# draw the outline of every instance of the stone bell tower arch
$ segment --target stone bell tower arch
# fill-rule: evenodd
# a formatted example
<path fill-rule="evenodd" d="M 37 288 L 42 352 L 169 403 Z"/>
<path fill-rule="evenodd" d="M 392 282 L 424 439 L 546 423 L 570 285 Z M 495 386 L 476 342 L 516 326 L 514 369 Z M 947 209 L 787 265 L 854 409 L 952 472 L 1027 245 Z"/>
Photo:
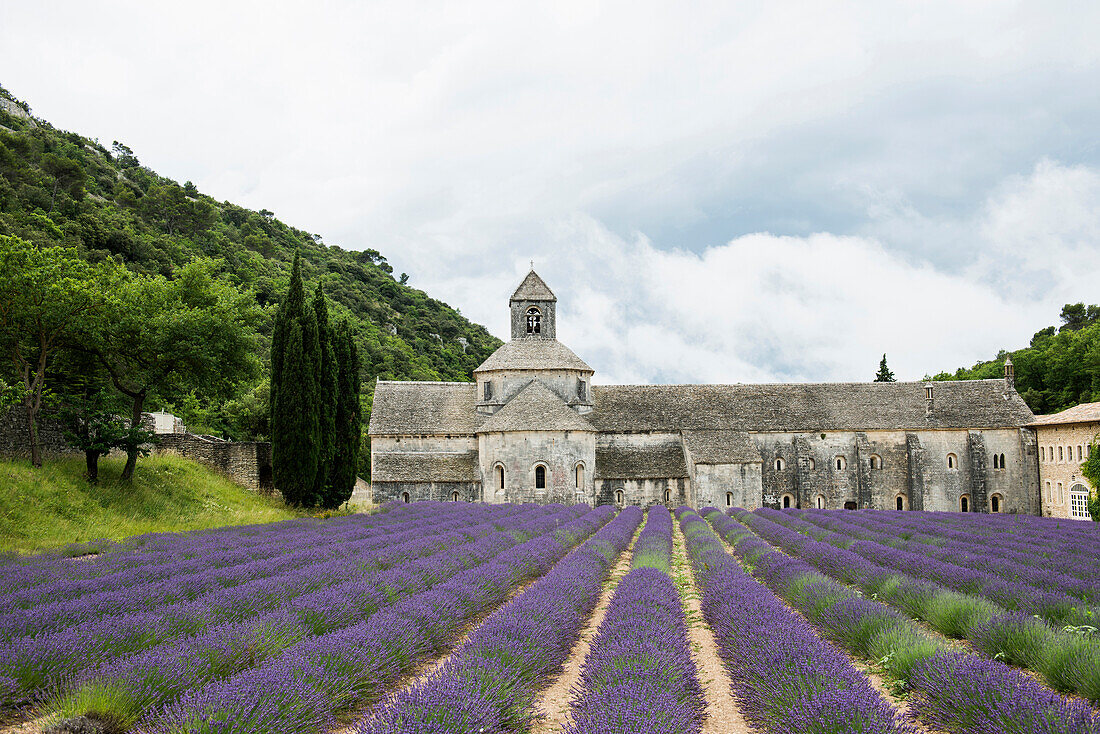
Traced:
<path fill-rule="evenodd" d="M 529 339 L 556 339 L 556 297 L 539 275 L 532 269 L 510 298 L 511 324 L 511 336 L 512 340 Z"/>

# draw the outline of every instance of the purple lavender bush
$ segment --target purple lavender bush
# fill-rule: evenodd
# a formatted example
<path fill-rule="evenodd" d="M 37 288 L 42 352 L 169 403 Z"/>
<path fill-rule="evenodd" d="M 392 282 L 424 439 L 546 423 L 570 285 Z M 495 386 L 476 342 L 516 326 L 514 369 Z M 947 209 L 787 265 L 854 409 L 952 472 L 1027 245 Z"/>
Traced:
<path fill-rule="evenodd" d="M 564 662 L 578 634 L 594 608 L 603 583 L 616 558 L 624 551 L 641 520 L 642 511 L 630 506 L 534 584 L 488 617 L 438 671 L 423 681 L 392 694 L 354 726 L 357 734 L 420 734 L 424 732 L 462 734 L 483 729 L 487 732 L 522 731 L 530 724 L 535 693 Z M 469 711 L 479 729 L 471 729 L 467 720 L 457 718 L 457 711 Z"/>

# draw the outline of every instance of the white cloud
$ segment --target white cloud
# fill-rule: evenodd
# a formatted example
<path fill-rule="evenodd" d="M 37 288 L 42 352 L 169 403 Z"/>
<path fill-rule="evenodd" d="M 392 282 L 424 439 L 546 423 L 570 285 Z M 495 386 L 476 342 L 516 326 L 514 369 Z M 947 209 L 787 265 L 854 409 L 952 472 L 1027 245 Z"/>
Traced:
<path fill-rule="evenodd" d="M 562 335 L 608 379 L 628 381 L 866 379 L 885 350 L 900 377 L 951 368 L 1026 342 L 1067 301 L 1090 300 L 1097 272 L 1100 150 L 1094 146 L 1100 72 L 1100 4 L 930 1 L 855 5 L 811 0 L 694 6 L 606 2 L 323 3 L 89 3 L 73 1 L 0 5 L 0 58 L 6 86 L 58 126 L 126 143 L 151 167 L 222 199 L 273 210 L 286 221 L 346 247 L 378 249 L 416 284 L 506 336 L 506 298 L 533 256 L 563 301 Z"/>

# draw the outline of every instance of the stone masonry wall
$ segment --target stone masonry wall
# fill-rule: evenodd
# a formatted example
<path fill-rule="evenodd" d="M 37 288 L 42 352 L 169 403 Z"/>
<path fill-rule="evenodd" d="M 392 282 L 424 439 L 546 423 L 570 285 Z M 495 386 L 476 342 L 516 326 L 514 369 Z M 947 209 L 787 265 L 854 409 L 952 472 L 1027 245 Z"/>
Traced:
<path fill-rule="evenodd" d="M 199 462 L 225 475 L 234 481 L 252 490 L 264 493 L 274 493 L 271 477 L 271 444 L 266 442 L 232 442 L 186 433 L 160 434 L 158 451 L 177 454 Z"/>
<path fill-rule="evenodd" d="M 0 416 L 0 455 L 14 457 L 30 457 L 30 432 L 25 411 L 19 405 Z M 69 445 L 64 436 L 60 421 L 40 414 L 37 421 L 39 441 L 45 456 L 70 455 L 81 452 Z"/>

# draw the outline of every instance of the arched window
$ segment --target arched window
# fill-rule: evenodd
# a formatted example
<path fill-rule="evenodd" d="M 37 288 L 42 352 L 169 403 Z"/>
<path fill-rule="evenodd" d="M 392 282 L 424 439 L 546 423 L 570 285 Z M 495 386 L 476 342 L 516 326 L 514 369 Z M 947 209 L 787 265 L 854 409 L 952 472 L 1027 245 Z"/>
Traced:
<path fill-rule="evenodd" d="M 1049 504 L 1053 501 L 1052 490 L 1052 485 L 1051 481 L 1047 481 L 1045 486 L 1046 490 L 1046 499 Z"/>
<path fill-rule="evenodd" d="M 776 458 L 774 465 L 776 471 L 783 471 L 785 467 L 785 461 L 781 458 Z"/>
<path fill-rule="evenodd" d="M 624 505 L 625 498 L 623 490 L 617 490 L 615 494 L 616 504 L 620 507 Z"/>
<path fill-rule="evenodd" d="M 533 307 L 528 308 L 526 314 L 526 333 L 531 334 L 541 334 L 541 312 L 537 307 Z"/>
<path fill-rule="evenodd" d="M 878 454 L 873 454 L 870 458 L 870 468 L 874 470 L 878 470 L 882 469 L 883 465 L 882 459 Z"/>
<path fill-rule="evenodd" d="M 816 498 L 816 509 L 824 509 L 825 505 L 825 499 L 824 495 L 819 494 Z"/>
<path fill-rule="evenodd" d="M 841 471 L 846 468 L 846 458 L 843 456 L 836 456 L 834 460 L 834 466 L 836 470 Z"/>
<path fill-rule="evenodd" d="M 575 471 L 575 481 L 576 489 L 580 490 L 584 488 L 584 481 L 585 483 L 584 474 L 585 468 L 583 462 L 576 464 Z"/>
<path fill-rule="evenodd" d="M 503 464 L 497 464 L 495 467 L 495 471 L 498 490 L 503 491 L 505 488 L 505 470 Z"/>
<path fill-rule="evenodd" d="M 950 452 L 947 456 L 947 469 L 953 470 L 958 468 L 957 460 L 957 456 Z"/>
<path fill-rule="evenodd" d="M 664 492 L 664 500 L 666 504 L 671 502 L 671 490 L 667 488 Z"/>
<path fill-rule="evenodd" d="M 1064 461 L 1064 447 L 1059 445 L 1058 450 L 1058 461 Z"/>
<path fill-rule="evenodd" d="M 410 501 L 410 496 L 409 492 L 403 492 L 402 495 L 402 499 L 404 503 L 409 503 Z"/>
<path fill-rule="evenodd" d="M 459 492 L 457 491 L 453 491 L 452 494 L 452 501 L 456 503 L 459 499 Z"/>
<path fill-rule="evenodd" d="M 960 512 L 966 513 L 970 511 L 969 506 L 969 496 L 964 494 L 960 498 Z"/>
<path fill-rule="evenodd" d="M 789 494 L 784 494 L 782 498 L 782 507 L 786 509 L 792 507 L 792 496 Z"/>
<path fill-rule="evenodd" d="M 1083 452 L 1083 445 L 1077 445 L 1077 461 L 1081 463 L 1084 459 Z"/>
<path fill-rule="evenodd" d="M 815 470 L 816 468 L 816 462 L 814 458 L 809 458 L 807 464 L 807 468 L 810 470 Z"/>
<path fill-rule="evenodd" d="M 1064 486 L 1062 482 L 1056 482 L 1057 491 L 1057 495 L 1056 500 L 1058 504 L 1065 504 L 1065 499 Z"/>
<path fill-rule="evenodd" d="M 999 469 L 999 457 L 996 453 L 993 456 L 993 468 L 995 469 Z"/>
<path fill-rule="evenodd" d="M 904 498 L 901 494 L 896 497 L 896 511 L 904 511 Z"/>
<path fill-rule="evenodd" d="M 1040 447 L 1041 456 L 1041 460 L 1045 462 L 1046 460 L 1046 454 L 1045 447 Z"/>
<path fill-rule="evenodd" d="M 1000 513 L 1002 510 L 1001 505 L 1002 499 L 999 494 L 993 494 L 990 498 L 990 509 L 992 513 Z"/>
<path fill-rule="evenodd" d="M 727 492 L 726 495 L 726 506 L 732 506 L 733 494 L 732 492 Z"/>
<path fill-rule="evenodd" d="M 535 467 L 535 489 L 546 489 L 546 467 L 540 464 Z"/>
<path fill-rule="evenodd" d="M 1088 510 L 1089 491 L 1083 484 L 1074 484 L 1070 489 L 1070 517 L 1076 519 L 1082 519 L 1087 520 L 1091 517 Z"/>

